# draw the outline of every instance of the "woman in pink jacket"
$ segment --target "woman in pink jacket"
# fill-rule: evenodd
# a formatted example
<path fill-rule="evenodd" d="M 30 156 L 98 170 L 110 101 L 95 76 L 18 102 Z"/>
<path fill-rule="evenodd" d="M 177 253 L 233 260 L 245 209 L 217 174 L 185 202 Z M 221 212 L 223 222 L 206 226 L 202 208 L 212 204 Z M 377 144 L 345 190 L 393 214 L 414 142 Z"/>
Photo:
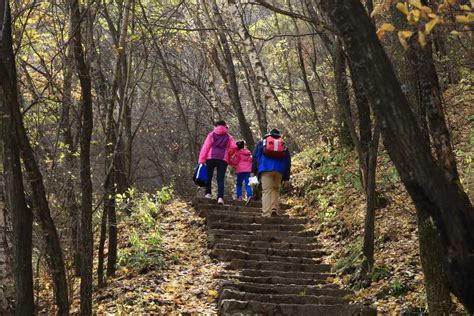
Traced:
<path fill-rule="evenodd" d="M 244 182 L 247 195 L 246 194 L 247 201 L 251 198 L 253 193 L 251 187 L 249 183 L 250 174 L 252 170 L 252 154 L 245 146 L 245 142 L 243 141 L 236 142 L 238 150 L 234 156 L 233 155 L 230 161 L 230 165 L 236 169 L 237 178 L 236 183 L 236 194 L 237 200 L 242 200 L 242 185 Z"/>
<path fill-rule="evenodd" d="M 214 131 L 208 134 L 201 149 L 199 157 L 199 163 L 205 163 L 207 168 L 208 180 L 206 187 L 206 198 L 212 198 L 211 192 L 214 169 L 217 169 L 218 204 L 224 204 L 223 195 L 224 197 L 224 180 L 227 167 L 230 159 L 237 149 L 237 148 L 234 138 L 228 134 L 228 128 L 225 121 L 220 120 L 214 123 L 215 126 Z"/>

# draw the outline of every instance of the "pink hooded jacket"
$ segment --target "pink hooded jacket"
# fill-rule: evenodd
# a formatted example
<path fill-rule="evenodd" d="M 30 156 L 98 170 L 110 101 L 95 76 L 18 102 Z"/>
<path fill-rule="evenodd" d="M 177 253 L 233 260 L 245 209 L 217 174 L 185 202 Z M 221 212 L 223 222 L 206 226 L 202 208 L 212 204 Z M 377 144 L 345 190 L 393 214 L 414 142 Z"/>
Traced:
<path fill-rule="evenodd" d="M 252 155 L 251 151 L 245 148 L 238 150 L 235 155 L 231 157 L 230 164 L 231 166 L 236 168 L 236 173 L 251 172 L 252 170 Z"/>
<path fill-rule="evenodd" d="M 199 157 L 199 163 L 205 163 L 209 159 L 214 159 L 223 160 L 229 163 L 229 159 L 235 152 L 237 148 L 235 141 L 233 137 L 227 133 L 227 126 L 216 126 L 212 132 L 208 134 L 201 149 Z"/>

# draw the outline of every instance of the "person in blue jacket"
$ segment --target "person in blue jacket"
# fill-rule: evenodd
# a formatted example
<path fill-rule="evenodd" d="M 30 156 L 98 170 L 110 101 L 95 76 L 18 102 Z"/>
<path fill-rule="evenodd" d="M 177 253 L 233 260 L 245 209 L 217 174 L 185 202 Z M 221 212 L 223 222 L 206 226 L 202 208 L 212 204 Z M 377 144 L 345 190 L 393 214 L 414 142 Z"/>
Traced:
<path fill-rule="evenodd" d="M 262 186 L 262 210 L 264 216 L 275 216 L 279 214 L 279 209 L 280 187 L 282 181 L 288 181 L 290 177 L 291 161 L 291 156 L 286 146 L 284 157 L 280 158 L 271 158 L 264 154 L 264 140 L 270 136 L 276 139 L 281 139 L 281 135 L 278 129 L 272 129 L 269 133 L 264 136 L 263 139 L 258 142 L 253 154 L 254 160 L 253 159 L 252 173 L 257 175 L 261 182 Z"/>

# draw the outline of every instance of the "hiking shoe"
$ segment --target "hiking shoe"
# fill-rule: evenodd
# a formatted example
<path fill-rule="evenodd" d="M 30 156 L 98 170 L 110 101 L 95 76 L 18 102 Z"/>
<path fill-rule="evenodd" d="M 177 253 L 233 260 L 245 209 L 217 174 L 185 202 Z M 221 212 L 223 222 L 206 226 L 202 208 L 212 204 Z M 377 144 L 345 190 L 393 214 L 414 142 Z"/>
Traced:
<path fill-rule="evenodd" d="M 220 205 L 224 205 L 224 201 L 223 198 L 218 198 L 217 203 Z"/>
<path fill-rule="evenodd" d="M 205 198 L 210 199 L 212 199 L 212 195 L 208 193 L 208 194 L 205 195 Z"/>
<path fill-rule="evenodd" d="M 271 217 L 276 217 L 278 214 L 276 209 L 272 209 L 271 213 Z"/>

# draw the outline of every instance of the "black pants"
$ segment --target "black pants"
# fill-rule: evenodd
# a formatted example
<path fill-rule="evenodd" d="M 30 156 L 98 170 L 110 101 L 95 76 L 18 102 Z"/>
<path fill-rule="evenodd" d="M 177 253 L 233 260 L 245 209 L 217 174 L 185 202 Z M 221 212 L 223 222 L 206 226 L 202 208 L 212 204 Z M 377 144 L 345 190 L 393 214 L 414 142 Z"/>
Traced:
<path fill-rule="evenodd" d="M 217 169 L 217 176 L 218 194 L 218 198 L 223 198 L 224 194 L 224 180 L 227 167 L 228 164 L 223 160 L 215 159 L 208 159 L 206 162 L 208 181 L 206 187 L 206 194 L 211 194 L 212 182 L 213 175 L 214 173 L 214 169 Z"/>

